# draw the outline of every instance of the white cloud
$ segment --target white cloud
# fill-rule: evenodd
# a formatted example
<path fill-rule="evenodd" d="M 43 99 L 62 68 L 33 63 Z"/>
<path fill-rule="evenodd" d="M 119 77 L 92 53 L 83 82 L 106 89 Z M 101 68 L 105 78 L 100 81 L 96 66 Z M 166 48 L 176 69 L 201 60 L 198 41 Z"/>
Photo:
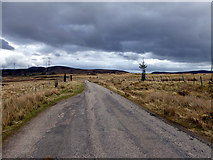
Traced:
<path fill-rule="evenodd" d="M 147 70 L 148 72 L 159 71 L 175 71 L 198 70 L 204 69 L 209 70 L 210 68 L 210 64 L 202 63 L 191 63 L 175 62 L 165 59 L 161 60 L 154 57 L 156 56 L 151 52 L 147 52 L 139 54 L 134 52 L 116 52 L 98 51 L 90 50 L 86 51 L 68 52 L 64 50 L 56 48 L 52 48 L 52 52 L 46 53 L 45 54 L 40 52 L 43 48 L 48 47 L 43 44 L 30 44 L 26 45 L 14 45 L 16 49 L 15 51 L 0 49 L 0 61 L 4 68 L 14 68 L 14 62 L 17 69 L 18 68 L 25 68 L 33 66 L 42 66 L 46 67 L 49 56 L 51 61 L 51 66 L 59 65 L 63 66 L 67 66 L 75 68 L 92 69 L 115 69 L 128 71 L 133 72 L 140 72 L 140 69 L 138 67 L 144 57 L 145 62 L 148 66 Z"/>
<path fill-rule="evenodd" d="M 0 63 L 1 67 L 6 68 L 22 68 L 28 65 L 30 65 L 29 57 L 26 57 L 23 53 L 11 51 L 10 50 L 0 49 Z"/>

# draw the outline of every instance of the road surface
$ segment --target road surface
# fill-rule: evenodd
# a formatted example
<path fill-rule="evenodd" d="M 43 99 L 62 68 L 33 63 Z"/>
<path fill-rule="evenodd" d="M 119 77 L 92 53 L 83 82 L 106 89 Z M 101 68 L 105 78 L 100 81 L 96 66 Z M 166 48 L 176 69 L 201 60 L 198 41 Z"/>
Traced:
<path fill-rule="evenodd" d="M 211 157 L 211 148 L 197 139 L 155 117 L 140 107 L 126 99 L 98 85 L 86 81 L 86 86 L 85 91 L 81 94 L 61 102 L 48 109 L 29 122 L 15 134 L 7 139 L 3 144 L 3 158 L 45 158 L 43 157 L 64 158 L 92 157 L 101 158 L 118 158 L 122 157 L 159 158 L 206 158 Z"/>

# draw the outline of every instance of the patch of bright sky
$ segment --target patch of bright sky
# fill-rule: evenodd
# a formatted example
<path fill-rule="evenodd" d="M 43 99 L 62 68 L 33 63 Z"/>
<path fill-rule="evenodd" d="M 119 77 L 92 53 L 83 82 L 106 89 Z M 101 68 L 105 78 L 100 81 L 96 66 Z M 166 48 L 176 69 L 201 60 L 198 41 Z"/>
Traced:
<path fill-rule="evenodd" d="M 14 68 L 14 61 L 16 64 L 16 68 L 25 68 L 33 66 L 41 66 L 46 67 L 49 56 L 51 59 L 51 66 L 59 65 L 62 66 L 67 66 L 75 68 L 90 69 L 116 69 L 139 73 L 140 71 L 138 67 L 141 62 L 145 59 L 145 63 L 148 65 L 147 72 L 158 71 L 178 71 L 189 70 L 204 69 L 209 70 L 211 66 L 204 63 L 194 64 L 175 62 L 167 60 L 166 59 L 162 60 L 152 57 L 154 57 L 153 53 L 149 52 L 142 53 L 140 54 L 132 52 L 116 52 L 96 51 L 90 50 L 92 51 L 80 51 L 69 53 L 63 50 L 57 49 L 54 50 L 54 53 L 41 53 L 38 51 L 46 46 L 43 44 L 38 44 L 18 45 L 10 43 L 15 49 L 14 51 L 2 49 L 0 49 L 0 61 L 4 68 Z M 56 53 L 59 53 L 60 56 L 56 56 Z"/>

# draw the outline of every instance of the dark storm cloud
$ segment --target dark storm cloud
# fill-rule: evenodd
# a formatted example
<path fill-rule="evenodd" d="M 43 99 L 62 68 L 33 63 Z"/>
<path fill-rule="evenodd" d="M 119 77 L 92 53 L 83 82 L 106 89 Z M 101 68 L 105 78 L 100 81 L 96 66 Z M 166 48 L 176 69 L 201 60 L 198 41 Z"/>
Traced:
<path fill-rule="evenodd" d="M 210 3 L 7 3 L 3 2 L 3 35 L 12 41 L 22 44 L 38 42 L 44 43 L 54 50 L 54 48 L 59 48 L 69 52 L 73 52 L 81 50 L 96 50 L 120 52 L 135 52 L 139 54 L 146 52 L 153 52 L 155 56 L 160 59 L 168 59 L 173 61 L 186 62 L 208 62 L 210 58 Z M 131 57 L 123 55 L 126 59 L 137 59 L 137 56 Z"/>
<path fill-rule="evenodd" d="M 3 39 L 0 39 L 0 40 L 2 43 L 2 49 L 13 50 L 14 50 L 14 46 L 13 48 L 8 42 Z"/>

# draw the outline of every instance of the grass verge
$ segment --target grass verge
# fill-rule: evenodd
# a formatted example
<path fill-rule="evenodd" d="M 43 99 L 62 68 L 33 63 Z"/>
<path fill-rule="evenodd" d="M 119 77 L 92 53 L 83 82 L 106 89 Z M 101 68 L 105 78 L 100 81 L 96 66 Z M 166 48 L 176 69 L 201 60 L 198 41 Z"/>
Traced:
<path fill-rule="evenodd" d="M 69 85 L 68 83 L 60 85 L 58 90 L 48 90 L 43 93 L 44 98 L 40 99 L 40 101 L 33 105 L 35 106 L 29 111 L 25 111 L 25 113 L 22 112 L 24 111 L 21 111 L 17 113 L 17 118 L 15 117 L 14 119 L 10 119 L 9 123 L 5 123 L 5 124 L 3 127 L 2 136 L 2 140 L 4 140 L 9 136 L 11 135 L 16 131 L 30 120 L 35 117 L 41 112 L 54 105 L 62 100 L 69 98 L 83 92 L 85 85 L 83 82 L 77 82 L 73 85 Z M 5 104 L 3 104 L 3 110 L 4 111 L 4 107 L 6 108 Z M 6 116 L 3 112 L 3 119 L 5 115 Z M 22 115 L 18 115 L 20 113 L 22 113 Z M 10 112 L 4 112 L 7 113 L 7 114 Z M 25 101 L 26 103 L 26 99 L 24 99 Z"/>
<path fill-rule="evenodd" d="M 213 130 L 213 114 L 210 100 L 212 96 L 211 91 L 213 89 L 207 86 L 203 87 L 182 82 L 154 82 L 144 81 L 146 82 L 134 81 L 120 80 L 120 78 L 115 76 L 113 79 L 95 79 L 91 81 L 111 90 L 128 99 L 134 102 L 149 111 L 161 117 L 172 124 L 183 129 L 187 131 L 198 138 L 211 142 L 212 138 Z"/>

